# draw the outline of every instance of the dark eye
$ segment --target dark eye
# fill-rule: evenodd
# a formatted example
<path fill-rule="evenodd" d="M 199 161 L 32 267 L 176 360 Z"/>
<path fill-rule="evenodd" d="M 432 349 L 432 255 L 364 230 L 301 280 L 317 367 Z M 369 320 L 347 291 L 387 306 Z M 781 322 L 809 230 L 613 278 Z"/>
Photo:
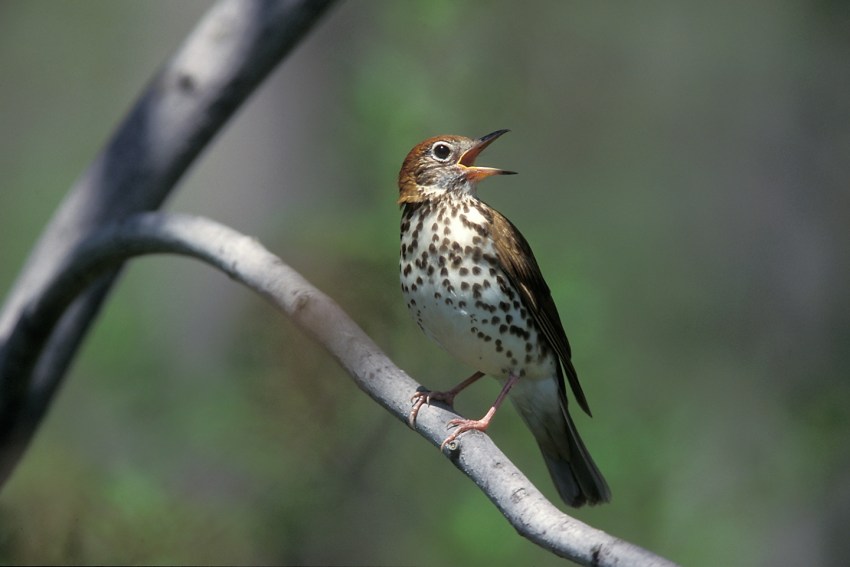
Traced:
<path fill-rule="evenodd" d="M 432 150 L 432 154 L 436 159 L 440 161 L 444 161 L 448 159 L 451 154 L 451 147 L 447 144 L 443 142 L 438 142 L 433 145 Z"/>

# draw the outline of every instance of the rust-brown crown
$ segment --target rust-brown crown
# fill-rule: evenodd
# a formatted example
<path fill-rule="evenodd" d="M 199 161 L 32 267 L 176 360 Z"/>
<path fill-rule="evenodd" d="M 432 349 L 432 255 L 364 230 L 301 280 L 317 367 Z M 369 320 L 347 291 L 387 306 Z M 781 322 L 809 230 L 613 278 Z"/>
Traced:
<path fill-rule="evenodd" d="M 512 174 L 516 172 L 493 168 L 474 166 L 475 159 L 488 145 L 509 130 L 499 130 L 477 139 L 453 135 L 436 136 L 423 141 L 412 149 L 404 160 L 399 176 L 399 204 L 420 202 L 451 191 L 463 192 L 473 194 L 478 181 L 491 175 Z"/>

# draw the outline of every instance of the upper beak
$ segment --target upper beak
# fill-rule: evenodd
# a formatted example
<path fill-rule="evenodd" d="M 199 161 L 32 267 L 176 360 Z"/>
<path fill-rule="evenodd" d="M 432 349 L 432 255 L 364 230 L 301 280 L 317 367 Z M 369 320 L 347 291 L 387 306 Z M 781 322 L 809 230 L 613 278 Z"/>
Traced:
<path fill-rule="evenodd" d="M 467 179 L 476 181 L 494 175 L 516 174 L 516 172 L 494 168 L 474 166 L 475 159 L 483 150 L 499 137 L 510 130 L 505 129 L 501 129 L 486 135 L 476 140 L 472 147 L 461 155 L 458 163 L 465 168 Z"/>

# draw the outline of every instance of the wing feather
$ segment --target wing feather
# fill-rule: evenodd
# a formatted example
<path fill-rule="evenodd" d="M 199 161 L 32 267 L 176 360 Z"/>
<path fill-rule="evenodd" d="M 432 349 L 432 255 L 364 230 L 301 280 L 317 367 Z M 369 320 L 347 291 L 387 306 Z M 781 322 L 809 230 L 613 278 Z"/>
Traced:
<path fill-rule="evenodd" d="M 493 210 L 493 221 L 494 239 L 501 263 L 506 275 L 515 288 L 520 292 L 524 305 L 530 312 L 560 360 L 571 389 L 579 405 L 590 416 L 590 409 L 571 359 L 571 348 L 561 322 L 549 288 L 544 279 L 529 244 L 515 226 L 501 214 Z M 561 394 L 565 396 L 565 385 L 561 376 L 559 387 Z"/>

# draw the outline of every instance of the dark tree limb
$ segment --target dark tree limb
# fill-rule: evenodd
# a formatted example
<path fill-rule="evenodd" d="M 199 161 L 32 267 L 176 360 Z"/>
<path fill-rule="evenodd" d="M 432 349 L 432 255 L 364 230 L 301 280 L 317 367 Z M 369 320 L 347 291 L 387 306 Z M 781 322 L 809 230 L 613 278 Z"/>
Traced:
<path fill-rule="evenodd" d="M 406 425 L 411 406 L 410 397 L 420 386 L 396 366 L 337 304 L 263 247 L 258 241 L 208 219 L 174 214 L 149 213 L 136 216 L 98 231 L 67 256 L 43 294 L 25 309 L 8 342 L 0 346 L 0 380 L 31 372 L 47 342 L 49 331 L 78 294 L 99 277 L 133 256 L 157 253 L 173 253 L 194 257 L 211 265 L 263 296 L 283 311 L 333 355 L 361 389 Z M 674 563 L 567 516 L 550 503 L 484 434 L 466 433 L 445 455 L 486 494 L 521 535 L 558 555 L 585 565 L 669 566 Z M 421 409 L 415 430 L 437 447 L 443 441 L 448 421 L 460 416 L 435 405 Z M 30 413 L 30 406 L 40 407 L 42 402 L 34 392 L 35 399 L 23 399 L 23 414 Z"/>
<path fill-rule="evenodd" d="M 157 73 L 104 149 L 72 188 L 42 234 L 0 310 L 0 345 L 7 341 L 25 306 L 42 295 L 47 284 L 55 278 L 58 265 L 81 241 L 104 224 L 120 220 L 135 213 L 159 208 L 193 161 L 269 72 L 285 57 L 330 6 L 334 0 L 221 0 L 207 13 L 170 61 Z M 51 326 L 49 344 L 25 383 L 7 376 L 0 379 L 0 471 L 16 461 L 30 435 L 22 425 L 36 426 L 121 267 L 116 264 L 77 298 L 55 326 Z M 17 413 L 30 389 L 41 394 L 29 397 L 44 402 L 40 407 L 29 405 L 26 416 Z"/>

